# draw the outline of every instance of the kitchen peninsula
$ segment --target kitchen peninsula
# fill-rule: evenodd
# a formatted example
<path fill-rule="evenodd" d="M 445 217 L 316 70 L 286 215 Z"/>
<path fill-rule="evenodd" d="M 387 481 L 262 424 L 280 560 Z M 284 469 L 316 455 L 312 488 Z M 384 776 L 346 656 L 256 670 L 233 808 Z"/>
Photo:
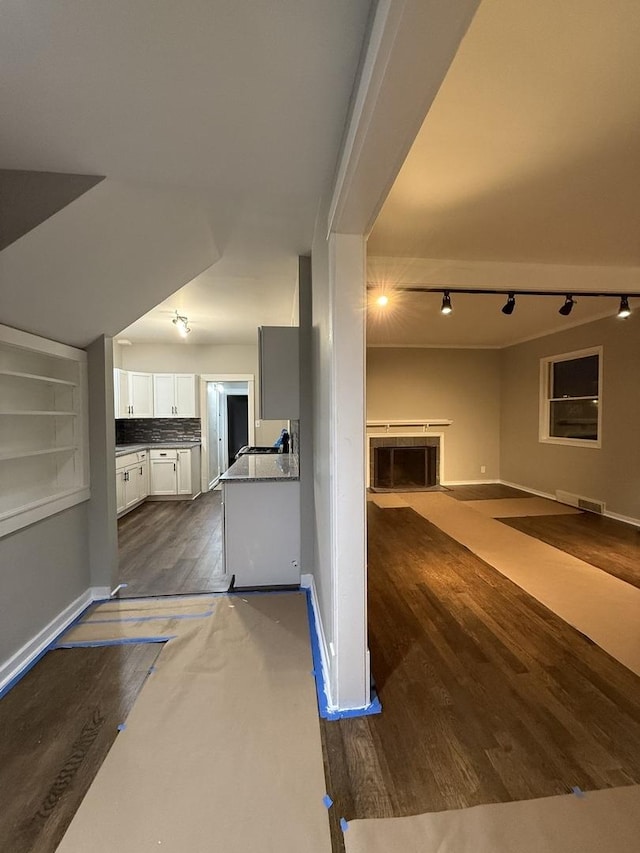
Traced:
<path fill-rule="evenodd" d="M 300 582 L 300 513 L 299 494 L 300 490 L 298 460 L 294 454 L 256 454 L 241 456 L 220 478 L 223 491 L 224 546 L 225 571 L 228 577 L 235 576 L 235 588 L 298 586 Z"/>

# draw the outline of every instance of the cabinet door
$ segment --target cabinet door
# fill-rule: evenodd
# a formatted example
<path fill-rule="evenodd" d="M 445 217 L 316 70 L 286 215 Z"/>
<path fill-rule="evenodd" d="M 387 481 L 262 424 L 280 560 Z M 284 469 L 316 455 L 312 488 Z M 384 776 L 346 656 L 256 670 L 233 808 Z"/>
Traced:
<path fill-rule="evenodd" d="M 125 508 L 129 508 L 136 504 L 140 498 L 140 483 L 139 466 L 129 466 L 124 473 L 126 474 L 125 484 Z"/>
<path fill-rule="evenodd" d="M 125 471 L 118 471 L 116 474 L 116 492 L 117 512 L 118 514 L 124 510 L 126 505 L 125 488 Z"/>
<path fill-rule="evenodd" d="M 148 463 L 145 461 L 140 463 L 140 484 L 139 482 L 140 487 L 139 498 L 142 499 L 147 497 L 149 493 L 149 474 Z"/>
<path fill-rule="evenodd" d="M 130 394 L 132 413 L 131 417 L 138 418 L 142 418 L 153 417 L 153 385 L 152 374 L 136 372 L 129 372 Z"/>
<path fill-rule="evenodd" d="M 299 327 L 260 327 L 259 332 L 260 409 L 262 419 L 284 420 L 299 419 Z"/>
<path fill-rule="evenodd" d="M 177 491 L 177 464 L 175 460 L 153 459 L 151 462 L 150 495 L 176 495 Z"/>
<path fill-rule="evenodd" d="M 176 407 L 175 398 L 175 378 L 173 374 L 153 374 L 154 398 L 154 416 L 166 418 L 175 417 L 175 411 Z"/>
<path fill-rule="evenodd" d="M 177 490 L 178 494 L 192 494 L 191 461 L 191 451 L 188 449 L 180 449 L 177 451 L 178 457 L 178 473 Z"/>
<path fill-rule="evenodd" d="M 116 418 L 127 418 L 131 417 L 130 392 L 130 374 L 126 371 L 118 369 L 114 371 L 117 376 L 116 382 L 118 390 L 117 408 Z"/>
<path fill-rule="evenodd" d="M 177 374 L 175 377 L 175 400 L 176 416 L 184 418 L 192 418 L 196 417 L 196 386 L 195 375 L 191 374 Z"/>

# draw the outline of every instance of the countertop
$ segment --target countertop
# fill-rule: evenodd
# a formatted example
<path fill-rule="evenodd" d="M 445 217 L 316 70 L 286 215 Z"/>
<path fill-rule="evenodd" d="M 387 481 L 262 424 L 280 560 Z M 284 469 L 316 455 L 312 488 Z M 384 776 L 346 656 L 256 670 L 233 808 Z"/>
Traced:
<path fill-rule="evenodd" d="M 152 449 L 167 449 L 200 447 L 201 441 L 186 440 L 182 441 L 152 442 L 135 444 L 115 445 L 116 457 L 131 453 Z"/>
<path fill-rule="evenodd" d="M 299 470 L 296 458 L 293 454 L 249 454 L 241 457 L 230 466 L 228 470 L 221 475 L 220 479 L 226 483 L 258 482 L 275 481 L 299 481 Z"/>

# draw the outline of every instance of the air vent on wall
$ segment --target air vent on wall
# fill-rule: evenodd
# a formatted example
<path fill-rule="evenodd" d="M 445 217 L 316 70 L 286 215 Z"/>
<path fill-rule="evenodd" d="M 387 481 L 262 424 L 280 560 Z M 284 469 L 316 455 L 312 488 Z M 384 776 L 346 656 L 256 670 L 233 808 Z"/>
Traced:
<path fill-rule="evenodd" d="M 556 490 L 556 497 L 557 501 L 577 508 L 599 514 L 603 514 L 605 510 L 605 503 L 600 501 L 590 499 L 560 490 Z"/>

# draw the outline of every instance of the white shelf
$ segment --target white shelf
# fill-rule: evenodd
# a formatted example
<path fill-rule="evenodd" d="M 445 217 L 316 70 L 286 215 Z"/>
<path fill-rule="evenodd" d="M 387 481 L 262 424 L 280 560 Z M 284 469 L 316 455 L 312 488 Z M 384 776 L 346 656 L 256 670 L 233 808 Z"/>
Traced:
<path fill-rule="evenodd" d="M 0 369 L 0 375 L 1 375 L 42 382 L 49 384 L 62 385 L 66 386 L 77 387 L 77 383 L 71 381 L 59 379 L 48 376 L 26 373 L 10 370 Z"/>
<path fill-rule="evenodd" d="M 40 411 L 26 410 L 13 410 L 11 411 L 0 411 L 0 415 L 15 416 L 77 416 L 78 413 L 73 411 L 66 411 L 44 410 Z"/>
<path fill-rule="evenodd" d="M 78 447 L 77 445 L 70 445 L 68 446 L 56 447 L 34 450 L 18 450 L 6 452 L 0 452 L 0 461 L 4 461 L 29 457 L 77 451 Z"/>
<path fill-rule="evenodd" d="M 0 381 L 2 405 L 0 411 L 0 537 L 89 499 L 87 372 L 87 357 L 84 351 L 0 325 Z"/>
<path fill-rule="evenodd" d="M 454 422 L 450 419 L 418 419 L 414 420 L 406 419 L 401 420 L 369 420 L 365 423 L 367 428 L 384 428 L 389 429 L 393 427 L 415 427 L 426 428 L 436 426 L 449 426 Z"/>

